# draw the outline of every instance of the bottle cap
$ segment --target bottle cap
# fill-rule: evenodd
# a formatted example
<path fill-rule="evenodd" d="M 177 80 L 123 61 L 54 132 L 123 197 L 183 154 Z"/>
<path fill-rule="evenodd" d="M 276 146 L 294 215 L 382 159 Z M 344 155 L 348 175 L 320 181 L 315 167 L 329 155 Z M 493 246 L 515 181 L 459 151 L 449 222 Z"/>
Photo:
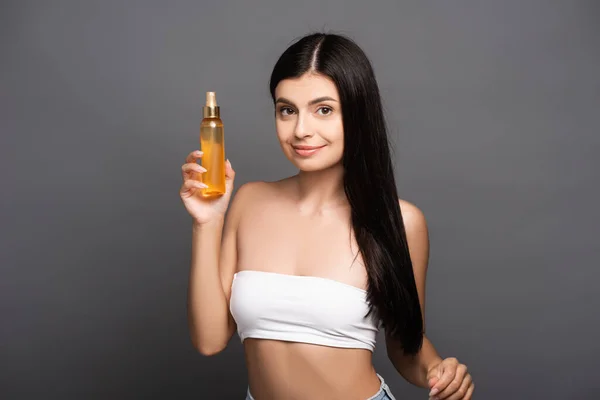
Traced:
<path fill-rule="evenodd" d="M 203 108 L 203 118 L 219 118 L 220 114 L 220 109 L 216 101 L 216 92 L 206 92 L 206 104 Z"/>

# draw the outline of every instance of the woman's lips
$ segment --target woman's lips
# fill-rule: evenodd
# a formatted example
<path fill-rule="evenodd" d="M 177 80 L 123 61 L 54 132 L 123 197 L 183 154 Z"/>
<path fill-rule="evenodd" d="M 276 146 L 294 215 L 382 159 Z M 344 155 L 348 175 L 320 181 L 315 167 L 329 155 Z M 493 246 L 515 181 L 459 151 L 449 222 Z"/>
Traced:
<path fill-rule="evenodd" d="M 305 157 L 310 156 L 318 152 L 321 148 L 325 147 L 325 145 L 321 146 L 302 146 L 298 145 L 300 146 L 292 146 L 295 152 L 299 155 Z"/>

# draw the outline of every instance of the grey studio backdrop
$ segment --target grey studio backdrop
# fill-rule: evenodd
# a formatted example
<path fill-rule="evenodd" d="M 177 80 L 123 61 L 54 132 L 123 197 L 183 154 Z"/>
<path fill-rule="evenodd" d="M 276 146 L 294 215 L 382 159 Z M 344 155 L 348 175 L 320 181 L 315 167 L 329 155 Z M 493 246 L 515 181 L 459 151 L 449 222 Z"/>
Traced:
<path fill-rule="evenodd" d="M 242 347 L 236 333 L 225 352 L 207 359 L 193 350 L 187 333 L 186 302 L 192 224 L 179 199 L 180 167 L 186 155 L 198 147 L 198 131 L 205 91 L 216 90 L 225 126 L 227 155 L 237 172 L 237 186 L 251 180 L 274 180 L 296 173 L 277 145 L 267 82 L 276 57 L 296 38 L 314 29 L 343 33 L 357 40 L 372 59 L 380 85 L 391 135 L 400 197 L 419 205 L 429 221 L 431 247 L 427 297 L 427 333 L 443 357 L 455 356 L 468 365 L 477 385 L 476 399 L 600 399 L 599 361 L 600 351 L 598 232 L 599 208 L 600 3 L 595 1 L 294 1 L 3 1 L 0 5 L 0 95 L 2 196 L 1 245 L 0 399 L 243 399 L 247 384 Z M 386 378 L 398 399 L 426 399 L 427 392 L 407 384 L 393 369 L 380 336 L 374 359 L 376 369 Z"/>

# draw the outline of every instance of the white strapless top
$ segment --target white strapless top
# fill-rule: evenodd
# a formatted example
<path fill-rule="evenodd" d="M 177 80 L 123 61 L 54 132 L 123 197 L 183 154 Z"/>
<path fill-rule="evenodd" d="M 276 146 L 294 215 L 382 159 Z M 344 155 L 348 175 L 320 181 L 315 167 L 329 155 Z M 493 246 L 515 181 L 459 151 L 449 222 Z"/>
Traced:
<path fill-rule="evenodd" d="M 256 338 L 307 343 L 344 348 L 359 348 L 374 351 L 379 324 L 372 315 L 365 319 L 368 309 L 365 290 L 332 279 L 310 276 L 301 276 L 268 272 L 246 270 L 235 273 L 232 285 L 230 304 L 230 310 L 237 324 L 237 332 L 242 342 L 247 338 Z"/>

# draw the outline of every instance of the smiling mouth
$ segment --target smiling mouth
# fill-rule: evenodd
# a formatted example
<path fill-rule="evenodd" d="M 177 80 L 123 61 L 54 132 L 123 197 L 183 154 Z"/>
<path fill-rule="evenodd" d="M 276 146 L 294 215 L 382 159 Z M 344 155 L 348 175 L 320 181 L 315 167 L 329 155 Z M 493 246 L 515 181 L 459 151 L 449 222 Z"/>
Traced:
<path fill-rule="evenodd" d="M 322 146 L 292 146 L 294 150 L 298 155 L 305 156 L 309 156 L 314 154 L 320 150 L 322 148 L 326 146 L 324 145 Z"/>

